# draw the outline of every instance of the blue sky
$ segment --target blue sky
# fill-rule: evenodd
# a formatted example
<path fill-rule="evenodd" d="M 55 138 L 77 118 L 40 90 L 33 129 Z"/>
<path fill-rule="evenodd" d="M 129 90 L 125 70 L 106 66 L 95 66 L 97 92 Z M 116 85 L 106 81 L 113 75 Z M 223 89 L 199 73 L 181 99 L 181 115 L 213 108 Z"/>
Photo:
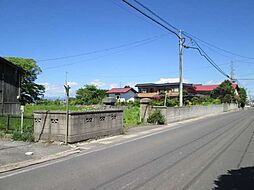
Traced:
<path fill-rule="evenodd" d="M 127 85 L 135 85 L 136 83 L 165 81 L 176 81 L 179 75 L 178 70 L 178 39 L 127 6 L 119 0 L 36 0 L 11 0 L 0 0 L 1 11 L 0 16 L 1 27 L 0 36 L 0 55 L 4 57 L 12 56 L 35 59 L 44 72 L 39 75 L 37 82 L 47 86 L 46 96 L 59 97 L 64 95 L 63 86 L 67 72 L 73 95 L 76 89 L 86 84 L 93 84 L 105 89 Z M 219 47 L 247 57 L 254 57 L 254 23 L 254 2 L 250 0 L 233 1 L 229 0 L 184 0 L 180 1 L 170 0 L 139 0 L 166 20 L 175 26 L 204 40 Z M 183 49 L 183 77 L 186 82 L 208 84 L 222 82 L 226 78 L 217 71 L 202 57 L 195 50 Z M 201 43 L 202 47 L 226 73 L 230 74 L 230 63 L 232 60 L 237 78 L 254 78 L 254 60 L 232 55 L 222 51 L 208 47 Z M 240 81 L 240 84 L 254 94 L 254 88 L 253 81 Z M 44 61 L 44 60 L 81 54 L 83 55 L 62 59 Z"/>

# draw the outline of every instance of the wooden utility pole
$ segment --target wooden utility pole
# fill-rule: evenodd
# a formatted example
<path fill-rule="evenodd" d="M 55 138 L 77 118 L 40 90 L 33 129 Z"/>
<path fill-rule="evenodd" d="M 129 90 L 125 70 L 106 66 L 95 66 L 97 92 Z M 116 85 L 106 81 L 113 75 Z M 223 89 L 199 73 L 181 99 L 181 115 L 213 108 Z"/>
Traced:
<path fill-rule="evenodd" d="M 180 29 L 179 38 L 179 107 L 182 107 L 183 105 L 183 90 L 182 75 L 182 54 L 183 42 L 182 33 Z"/>
<path fill-rule="evenodd" d="M 230 64 L 230 70 L 231 70 L 230 74 L 231 82 L 234 83 L 236 82 L 235 75 L 235 71 L 233 63 L 233 61 L 231 61 Z"/>

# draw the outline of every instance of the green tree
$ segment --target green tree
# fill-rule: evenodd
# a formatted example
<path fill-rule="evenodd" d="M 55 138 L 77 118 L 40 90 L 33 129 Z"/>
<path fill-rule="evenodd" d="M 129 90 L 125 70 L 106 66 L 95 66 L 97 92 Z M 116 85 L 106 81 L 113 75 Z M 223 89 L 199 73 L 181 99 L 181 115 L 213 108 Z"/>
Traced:
<path fill-rule="evenodd" d="M 236 102 L 235 94 L 234 92 L 235 90 L 233 89 L 231 81 L 227 80 L 225 80 L 225 81 L 221 83 L 218 87 L 211 92 L 211 97 L 217 99 L 217 98 L 220 99 L 221 103 L 227 103 Z"/>
<path fill-rule="evenodd" d="M 45 91 L 45 87 L 42 85 L 35 83 L 36 80 L 38 75 L 42 72 L 41 68 L 37 65 L 35 60 L 31 59 L 23 58 L 11 57 L 7 57 L 6 59 L 11 62 L 24 69 L 25 71 L 21 79 L 21 95 L 22 101 L 24 101 L 26 103 L 31 103 L 41 99 L 41 96 L 43 96 Z"/>
<path fill-rule="evenodd" d="M 239 91 L 239 103 L 242 108 L 244 108 L 247 100 L 247 94 L 245 89 L 244 88 L 240 88 Z"/>
<path fill-rule="evenodd" d="M 97 104 L 101 102 L 104 97 L 106 97 L 106 91 L 101 89 L 98 89 L 96 86 L 92 85 L 85 85 L 84 87 L 77 90 L 76 95 L 76 104 L 86 105 Z"/>

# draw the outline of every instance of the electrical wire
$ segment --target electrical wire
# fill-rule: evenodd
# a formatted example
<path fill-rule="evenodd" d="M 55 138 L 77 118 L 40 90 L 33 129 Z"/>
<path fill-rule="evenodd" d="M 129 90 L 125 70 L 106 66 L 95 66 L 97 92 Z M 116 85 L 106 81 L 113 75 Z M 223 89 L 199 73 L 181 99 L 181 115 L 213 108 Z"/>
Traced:
<path fill-rule="evenodd" d="M 194 41 L 197 47 L 189 47 L 190 48 L 198 50 L 201 56 L 205 57 L 208 62 L 218 71 L 223 75 L 228 78 L 230 79 L 229 75 L 228 75 L 212 60 L 208 55 L 199 45 L 199 44 L 190 37 L 185 34 L 190 40 Z M 149 12 L 154 16 L 174 29 L 181 32 L 180 30 L 168 22 L 153 11 L 138 1 L 136 0 L 132 0 Z M 133 5 L 125 0 L 121 0 L 145 16 L 149 18 L 155 22 L 162 26 L 165 26 L 159 22 L 146 14 L 139 9 L 137 8 Z M 183 40 L 183 47 L 188 47 L 184 45 L 185 39 L 186 38 L 182 38 Z M 180 37 L 180 36 L 174 32 L 174 34 L 176 34 L 179 39 Z"/>
<path fill-rule="evenodd" d="M 231 79 L 219 66 L 207 55 L 201 47 L 200 47 L 197 43 L 198 47 L 186 46 L 183 47 L 188 48 L 189 48 L 197 50 L 201 56 L 203 56 L 213 67 L 223 75 L 228 78 Z"/>
<path fill-rule="evenodd" d="M 184 35 L 188 37 L 192 36 L 191 37 L 196 39 L 197 40 L 198 40 L 203 43 L 208 45 L 216 49 L 218 49 L 229 54 L 243 58 L 248 59 L 254 59 L 254 57 L 250 57 L 241 55 L 227 50 L 214 45 L 203 40 L 185 31 L 186 32 L 183 32 Z"/>
<path fill-rule="evenodd" d="M 180 32 L 180 29 L 177 28 L 161 17 L 153 11 L 138 1 L 136 0 L 132 0 L 148 11 L 155 16 L 168 25 L 174 29 L 178 32 Z"/>
<path fill-rule="evenodd" d="M 136 41 L 124 44 L 117 46 L 112 47 L 99 50 L 98 50 L 87 52 L 82 53 L 78 54 L 70 55 L 59 57 L 52 58 L 42 59 L 37 60 L 37 62 L 41 62 L 52 61 L 66 59 L 77 57 L 85 56 L 95 54 L 106 52 L 117 49 L 119 49 L 130 46 L 134 46 L 140 44 L 146 44 L 146 42 L 151 42 L 155 40 L 159 39 L 166 36 L 168 34 L 160 34 L 162 35 L 157 35 L 152 37 L 141 40 Z"/>
<path fill-rule="evenodd" d="M 254 78 L 239 78 L 236 80 L 254 80 Z"/>
<path fill-rule="evenodd" d="M 125 51 L 129 49 L 138 47 L 142 46 L 146 44 L 148 44 L 157 40 L 161 38 L 156 38 L 154 39 L 149 40 L 151 41 L 146 41 L 142 43 L 134 45 L 132 45 L 132 46 L 125 49 L 124 49 L 114 52 L 103 55 L 88 59 L 82 60 L 77 61 L 69 63 L 58 65 L 44 68 L 43 70 L 55 69 L 58 68 L 66 66 L 74 65 L 75 64 L 79 63 L 83 62 L 82 63 L 95 60 L 100 59 L 104 57 L 106 57 L 110 55 L 117 54 L 121 52 Z"/>
<path fill-rule="evenodd" d="M 223 75 L 231 80 L 232 80 L 216 63 L 210 58 L 206 52 L 202 49 L 198 43 L 191 38 L 189 37 L 190 39 L 194 41 L 197 47 L 188 47 L 190 48 L 198 50 L 201 56 L 205 57 L 206 60 L 218 71 Z M 135 2 L 158 18 L 162 21 L 170 26 L 176 30 L 180 31 L 180 30 L 172 25 L 168 22 L 162 18 L 157 14 L 145 6 L 141 3 L 136 0 L 132 0 Z M 141 13 L 142 14 L 158 24 L 168 30 L 169 29 L 159 22 L 146 14 L 142 11 L 130 3 L 125 0 L 121 0 L 124 2 L 134 9 Z M 180 38 L 180 36 L 171 30 L 169 30 L 173 33 L 179 38 Z M 185 38 L 183 43 L 184 45 L 185 40 Z M 186 47 L 188 46 L 183 46 Z"/>
<path fill-rule="evenodd" d="M 180 39 L 180 36 L 174 31 L 168 28 L 168 27 L 161 23 L 156 20 L 139 9 L 127 1 L 125 0 L 121 0 L 126 4 L 140 13 L 154 22 L 162 27 L 175 35 Z"/>

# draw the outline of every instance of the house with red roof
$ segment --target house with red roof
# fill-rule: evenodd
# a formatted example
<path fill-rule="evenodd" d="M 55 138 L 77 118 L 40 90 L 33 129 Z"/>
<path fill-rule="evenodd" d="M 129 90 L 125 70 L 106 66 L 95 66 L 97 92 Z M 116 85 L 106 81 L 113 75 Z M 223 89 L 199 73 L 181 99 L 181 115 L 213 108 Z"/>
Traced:
<path fill-rule="evenodd" d="M 212 91 L 218 87 L 220 85 L 218 84 L 214 84 L 212 85 L 194 85 L 194 89 L 197 94 L 208 95 L 210 95 L 211 91 Z M 235 94 L 238 95 L 238 92 L 239 88 L 237 84 L 233 83 L 232 86 L 234 90 L 235 88 Z"/>
<path fill-rule="evenodd" d="M 130 101 L 134 101 L 135 97 L 137 97 L 137 91 L 134 89 L 130 87 L 126 87 L 124 88 L 113 88 L 110 90 L 105 93 L 107 93 L 109 97 L 113 97 L 117 99 L 118 101 L 123 102 L 128 101 L 126 102 Z"/>

